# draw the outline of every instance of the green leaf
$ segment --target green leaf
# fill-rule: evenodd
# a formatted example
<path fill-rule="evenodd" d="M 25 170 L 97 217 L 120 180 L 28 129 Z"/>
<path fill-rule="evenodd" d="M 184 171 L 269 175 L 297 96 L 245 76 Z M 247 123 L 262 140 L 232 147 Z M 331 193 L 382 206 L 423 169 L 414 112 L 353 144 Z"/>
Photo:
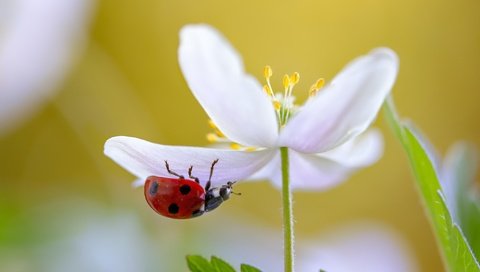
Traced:
<path fill-rule="evenodd" d="M 223 260 L 215 256 L 212 256 L 211 259 L 211 263 L 216 270 L 216 271 L 221 272 L 236 272 L 234 268 L 229 264 Z"/>
<path fill-rule="evenodd" d="M 191 272 L 217 272 L 216 268 L 206 259 L 201 256 L 197 255 L 189 255 L 186 257 L 188 266 Z"/>
<path fill-rule="evenodd" d="M 201 256 L 197 255 L 189 255 L 186 257 L 188 266 L 191 272 L 236 272 L 236 270 L 229 264 L 225 261 L 216 256 L 212 256 L 210 262 L 206 259 Z M 249 265 L 245 264 L 241 264 L 241 272 L 261 272 L 261 270 Z"/>
<path fill-rule="evenodd" d="M 241 264 L 241 272 L 260 272 L 262 271 L 250 265 L 245 264 Z"/>
<path fill-rule="evenodd" d="M 466 239 L 462 231 L 456 223 L 447 224 L 447 229 L 450 234 L 450 247 L 451 251 L 450 254 L 453 255 L 453 259 L 451 256 L 450 262 L 451 271 L 480 271 L 480 267 L 477 261 L 474 256 L 473 252 Z M 445 221 L 448 222 L 452 222 L 452 219 L 447 211 L 445 215 L 446 216 Z M 440 203 L 444 204 L 444 209 L 447 210 L 447 206 L 445 205 L 445 201 Z M 440 194 L 442 198 L 443 200 L 443 195 Z"/>
<path fill-rule="evenodd" d="M 480 258 L 480 196 L 475 184 L 475 179 L 479 161 L 476 146 L 465 142 L 458 142 L 449 151 L 446 157 L 444 165 L 444 170 L 443 174 L 446 175 L 448 184 L 451 188 L 451 196 L 456 202 L 448 204 L 454 204 L 454 213 L 453 217 L 459 222 L 463 233 L 466 237 L 470 244 L 474 253 L 476 253 L 476 259 Z"/>
<path fill-rule="evenodd" d="M 480 267 L 466 239 L 458 225 L 453 221 L 445 203 L 441 188 L 433 160 L 435 159 L 432 151 L 428 149 L 429 145 L 424 139 L 413 127 L 400 120 L 394 108 L 393 100 L 390 97 L 384 105 L 384 110 L 387 120 L 395 135 L 400 141 L 407 154 L 412 170 L 417 182 L 422 200 L 428 216 L 432 225 L 446 265 L 449 271 L 469 271 L 476 272 L 480 271 Z"/>

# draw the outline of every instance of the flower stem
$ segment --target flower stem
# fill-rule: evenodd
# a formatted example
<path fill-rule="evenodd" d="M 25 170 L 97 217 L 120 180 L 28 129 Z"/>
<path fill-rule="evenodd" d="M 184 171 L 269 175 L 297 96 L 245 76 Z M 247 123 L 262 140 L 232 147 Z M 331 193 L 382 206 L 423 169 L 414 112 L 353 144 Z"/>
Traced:
<path fill-rule="evenodd" d="M 289 175 L 289 166 L 288 147 L 280 147 L 281 159 L 282 181 L 282 190 L 283 212 L 283 219 L 284 241 L 284 260 L 285 272 L 294 272 L 294 240 L 292 204 L 292 198 L 290 186 Z"/>

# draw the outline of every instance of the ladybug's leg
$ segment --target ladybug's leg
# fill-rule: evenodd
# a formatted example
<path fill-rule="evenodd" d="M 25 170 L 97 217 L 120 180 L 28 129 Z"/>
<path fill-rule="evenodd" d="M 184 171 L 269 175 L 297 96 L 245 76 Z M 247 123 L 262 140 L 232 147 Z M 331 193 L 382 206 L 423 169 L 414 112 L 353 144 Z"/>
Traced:
<path fill-rule="evenodd" d="M 195 180 L 199 185 L 200 183 L 199 178 L 197 177 L 192 176 L 191 172 L 192 173 L 193 166 L 190 166 L 189 170 L 188 171 L 189 176 L 190 178 Z"/>
<path fill-rule="evenodd" d="M 182 175 L 180 175 L 176 173 L 171 170 L 170 170 L 168 162 L 165 159 L 165 165 L 168 172 L 169 173 L 175 176 L 176 176 L 181 179 L 184 179 L 184 176 Z"/>
<path fill-rule="evenodd" d="M 211 184 L 211 179 L 212 177 L 215 164 L 220 160 L 218 159 L 217 159 L 213 161 L 211 166 L 209 178 L 206 184 L 205 189 L 207 192 L 210 188 Z"/>

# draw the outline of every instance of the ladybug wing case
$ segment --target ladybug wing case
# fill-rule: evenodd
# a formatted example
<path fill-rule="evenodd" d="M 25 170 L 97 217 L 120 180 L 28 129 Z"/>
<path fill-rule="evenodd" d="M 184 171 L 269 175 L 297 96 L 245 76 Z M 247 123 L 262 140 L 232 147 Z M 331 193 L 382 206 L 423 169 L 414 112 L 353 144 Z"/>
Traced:
<path fill-rule="evenodd" d="M 164 216 L 177 219 L 185 219 L 195 217 L 203 214 L 205 199 L 205 190 L 201 185 L 192 180 L 186 179 L 169 178 L 161 177 L 151 176 L 147 178 L 144 189 L 145 198 L 152 209 Z"/>

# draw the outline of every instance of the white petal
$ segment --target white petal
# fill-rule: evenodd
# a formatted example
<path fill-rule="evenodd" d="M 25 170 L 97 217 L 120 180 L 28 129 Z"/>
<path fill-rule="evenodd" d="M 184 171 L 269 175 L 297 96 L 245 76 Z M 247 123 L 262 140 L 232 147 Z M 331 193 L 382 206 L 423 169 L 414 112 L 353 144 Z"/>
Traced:
<path fill-rule="evenodd" d="M 315 97 L 309 100 L 287 124 L 280 136 L 280 146 L 287 146 L 304 153 L 312 153 L 325 152 L 338 146 L 366 130 L 372 122 L 392 87 L 398 71 L 398 60 L 396 55 L 391 49 L 381 48 L 373 51 L 369 54 L 353 61 L 338 75 L 334 78 L 330 85 L 321 90 Z"/>
<path fill-rule="evenodd" d="M 269 180 L 274 181 L 275 185 L 276 185 L 281 188 L 281 171 L 280 173 L 281 167 L 280 154 L 279 150 L 276 150 L 272 158 L 266 165 L 249 177 L 248 176 L 248 180 Z"/>
<path fill-rule="evenodd" d="M 353 168 L 366 167 L 378 161 L 383 153 L 383 137 L 381 133 L 378 129 L 369 129 L 364 133 L 327 152 L 318 154 L 319 156 L 324 157 L 337 162 L 345 166 Z"/>
<path fill-rule="evenodd" d="M 179 63 L 186 80 L 192 92 L 209 116 L 229 139 L 247 146 L 270 147 L 274 145 L 278 135 L 278 131 L 275 113 L 268 96 L 264 93 L 261 86 L 252 76 L 245 73 L 241 57 L 223 36 L 215 29 L 207 25 L 190 25 L 183 28 L 180 34 Z"/>
<path fill-rule="evenodd" d="M 329 159 L 312 154 L 301 154 L 292 150 L 289 152 L 290 164 L 290 177 L 292 189 L 313 190 L 326 190 L 334 186 L 347 179 L 352 169 L 339 163 Z"/>
<path fill-rule="evenodd" d="M 114 161 L 139 178 L 144 179 L 151 175 L 169 177 L 174 177 L 166 171 L 165 160 L 169 163 L 171 170 L 188 178 L 188 169 L 192 164 L 193 168 L 193 176 L 198 177 L 203 185 L 208 179 L 211 164 L 216 159 L 220 160 L 215 166 L 212 183 L 216 185 L 223 184 L 228 181 L 234 181 L 246 178 L 266 164 L 270 160 L 273 155 L 273 150 L 264 150 L 251 152 L 228 150 L 194 147 L 174 146 L 169 146 L 152 143 L 138 138 L 122 136 L 118 136 L 109 139 L 105 144 L 104 153 Z"/>
<path fill-rule="evenodd" d="M 45 0 L 41 1 L 33 0 L 15 0 L 11 1 L 0 1 L 0 125 L 0 134 L 11 131 L 38 111 L 42 104 L 51 98 L 72 66 L 75 59 L 83 48 L 87 37 L 87 30 L 95 2 L 88 0 Z"/>
<path fill-rule="evenodd" d="M 302 154 L 290 149 L 289 151 L 290 175 L 290 181 L 292 189 L 303 190 L 326 190 L 344 181 L 354 172 L 360 168 L 370 165 L 376 161 L 381 153 L 382 148 L 371 142 L 379 135 L 373 133 L 364 139 L 358 141 L 359 144 L 354 148 L 347 150 L 339 150 L 338 154 L 330 153 L 328 157 L 321 154 Z M 282 184 L 281 167 L 280 155 L 277 151 L 274 158 L 266 165 L 261 169 L 252 175 L 249 179 L 258 180 L 271 180 L 276 187 L 281 188 Z M 358 153 L 370 146 L 376 150 L 369 154 L 363 156 Z M 353 155 L 352 160 L 345 156 L 349 154 Z"/>
<path fill-rule="evenodd" d="M 340 182 L 346 178 L 350 169 L 334 161 L 314 155 L 299 154 L 293 150 L 289 150 L 290 174 L 291 189 L 302 189 L 306 190 L 310 189 L 317 190 L 324 190 Z M 281 166 L 280 155 L 277 153 L 275 157 L 265 166 L 260 170 L 251 176 L 250 179 L 260 179 L 271 180 L 276 187 L 281 188 L 282 184 Z"/>

